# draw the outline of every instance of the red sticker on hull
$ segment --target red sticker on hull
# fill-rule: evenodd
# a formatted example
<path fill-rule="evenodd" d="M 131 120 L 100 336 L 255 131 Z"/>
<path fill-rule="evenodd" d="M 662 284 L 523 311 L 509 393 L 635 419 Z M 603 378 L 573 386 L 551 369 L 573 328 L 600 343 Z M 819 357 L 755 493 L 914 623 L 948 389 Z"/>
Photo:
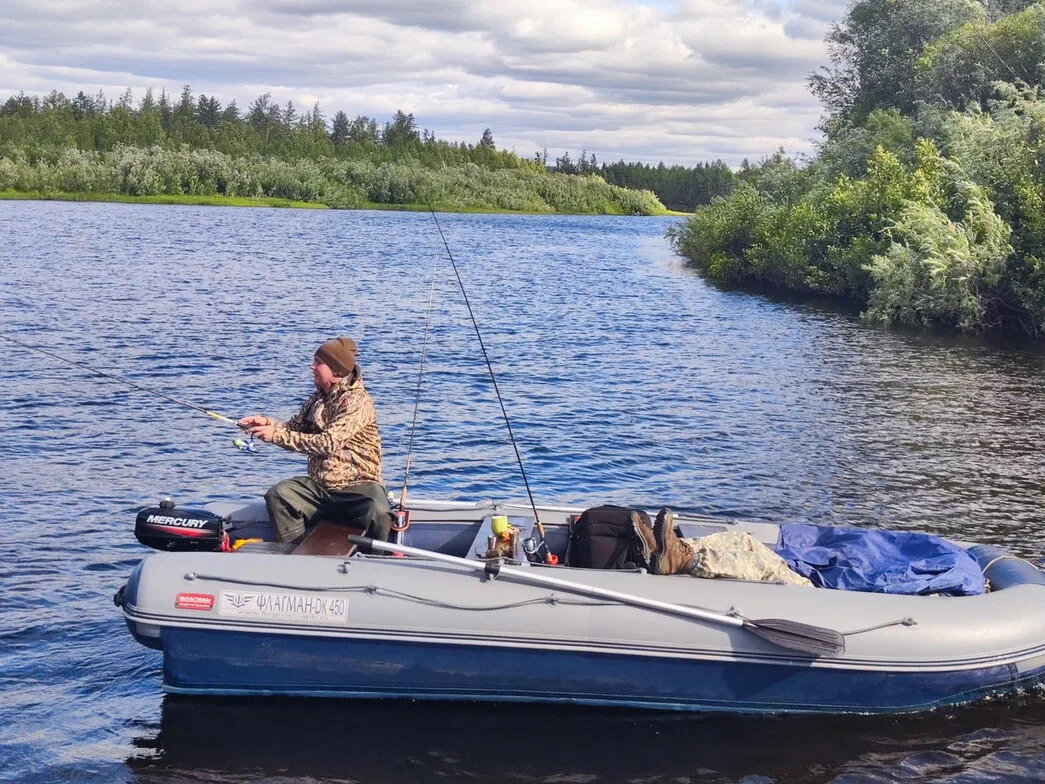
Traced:
<path fill-rule="evenodd" d="M 213 608 L 215 597 L 212 595 L 192 593 L 179 593 L 176 598 L 175 607 L 178 609 L 185 609 L 209 611 Z"/>

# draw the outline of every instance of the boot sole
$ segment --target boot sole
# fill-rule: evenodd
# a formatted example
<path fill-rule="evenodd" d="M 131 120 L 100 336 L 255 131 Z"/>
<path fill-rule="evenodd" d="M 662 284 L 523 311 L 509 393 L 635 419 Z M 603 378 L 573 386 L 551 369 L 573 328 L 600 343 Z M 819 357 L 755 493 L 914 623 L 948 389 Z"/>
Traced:
<path fill-rule="evenodd" d="M 652 574 L 662 575 L 666 573 L 661 568 L 662 559 L 667 549 L 666 537 L 668 528 L 674 529 L 674 517 L 670 509 L 664 508 L 658 514 L 654 522 L 653 531 L 657 546 L 657 550 L 651 559 L 650 570 Z"/>

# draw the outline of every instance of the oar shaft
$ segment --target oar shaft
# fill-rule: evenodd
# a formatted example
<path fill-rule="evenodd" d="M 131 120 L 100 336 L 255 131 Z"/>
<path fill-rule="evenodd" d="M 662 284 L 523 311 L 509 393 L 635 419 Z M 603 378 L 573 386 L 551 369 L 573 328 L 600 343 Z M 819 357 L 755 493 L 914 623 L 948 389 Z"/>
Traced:
<path fill-rule="evenodd" d="M 595 586 L 561 579 L 537 573 L 533 570 L 501 565 L 497 574 L 508 576 L 523 582 L 555 588 L 596 598 L 607 599 L 630 605 L 695 619 L 739 627 L 744 627 L 744 620 L 736 617 L 704 611 L 684 606 L 602 588 Z M 486 562 L 467 559 L 412 547 L 367 539 L 363 537 L 349 536 L 349 540 L 359 545 L 386 552 L 396 552 L 446 563 L 467 568 L 477 572 L 485 572 L 488 568 Z"/>

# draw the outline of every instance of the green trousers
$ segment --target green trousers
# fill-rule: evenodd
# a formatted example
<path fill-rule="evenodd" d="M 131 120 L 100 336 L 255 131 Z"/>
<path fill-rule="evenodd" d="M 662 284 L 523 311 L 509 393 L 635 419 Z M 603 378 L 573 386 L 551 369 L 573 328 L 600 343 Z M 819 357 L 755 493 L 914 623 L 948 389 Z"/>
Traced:
<path fill-rule="evenodd" d="M 265 499 L 270 519 L 275 527 L 281 542 L 296 542 L 301 540 L 319 516 L 335 521 L 362 528 L 365 536 L 383 541 L 388 539 L 392 518 L 385 488 L 377 482 L 365 482 L 344 490 L 328 490 L 307 476 L 298 476 L 278 482 L 266 492 Z"/>

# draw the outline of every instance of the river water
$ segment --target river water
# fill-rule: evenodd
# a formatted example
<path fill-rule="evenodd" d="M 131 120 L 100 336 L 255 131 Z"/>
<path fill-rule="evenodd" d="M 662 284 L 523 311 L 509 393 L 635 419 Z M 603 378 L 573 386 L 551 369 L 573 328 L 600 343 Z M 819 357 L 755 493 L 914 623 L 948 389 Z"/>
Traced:
<path fill-rule="evenodd" d="M 276 479 L 301 472 L 301 460 L 270 447 L 250 456 L 231 447 L 235 432 L 201 415 L 0 341 L 0 527 L 5 541 L 0 568 L 0 779 L 16 781 L 272 781 L 679 782 L 1004 782 L 1045 780 L 1045 698 L 1037 694 L 907 718 L 756 718 L 470 705 L 197 700 L 163 697 L 159 655 L 132 642 L 110 598 L 145 551 L 132 537 L 134 510 L 167 494 L 183 504 L 255 496 Z M 585 504 L 623 502 L 761 519 L 912 528 L 1004 546 L 1039 563 L 1045 548 L 1042 444 L 1045 439 L 1045 350 L 1037 346 L 865 326 L 856 315 L 818 302 L 797 303 L 709 286 L 673 255 L 662 235 L 672 219 L 441 215 L 441 222 L 472 299 L 537 499 Z M 382 426 L 387 483 L 401 483 L 431 280 L 435 301 L 411 480 L 414 497 L 477 499 L 525 497 L 466 310 L 429 214 L 296 211 L 0 201 L 0 330 L 24 341 L 233 416 L 256 412 L 287 416 L 311 389 L 310 358 L 317 344 L 337 334 L 353 335 Z"/>

